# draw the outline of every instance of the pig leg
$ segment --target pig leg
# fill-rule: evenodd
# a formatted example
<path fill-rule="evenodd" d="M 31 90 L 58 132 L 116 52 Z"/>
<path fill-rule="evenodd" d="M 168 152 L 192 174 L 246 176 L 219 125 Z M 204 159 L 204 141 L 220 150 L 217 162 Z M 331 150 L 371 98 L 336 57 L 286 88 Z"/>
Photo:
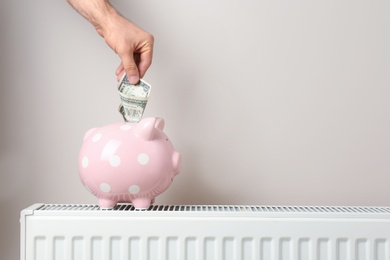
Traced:
<path fill-rule="evenodd" d="M 138 198 L 131 201 L 131 202 L 136 209 L 148 209 L 150 207 L 151 201 L 150 199 L 146 198 Z"/>
<path fill-rule="evenodd" d="M 117 201 L 115 200 L 113 200 L 101 198 L 99 200 L 99 204 L 100 208 L 105 209 L 111 209 L 115 207 L 117 203 Z"/>

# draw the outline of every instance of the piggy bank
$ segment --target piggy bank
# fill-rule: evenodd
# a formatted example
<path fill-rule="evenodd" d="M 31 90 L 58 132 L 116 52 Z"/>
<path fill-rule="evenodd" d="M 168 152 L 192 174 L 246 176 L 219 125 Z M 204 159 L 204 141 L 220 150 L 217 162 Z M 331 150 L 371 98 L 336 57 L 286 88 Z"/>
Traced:
<path fill-rule="evenodd" d="M 119 202 L 131 202 L 136 209 L 148 209 L 155 197 L 165 191 L 179 172 L 181 167 L 181 156 L 175 149 L 163 131 L 164 125 L 164 120 L 160 118 L 144 118 L 138 123 L 119 123 L 91 129 L 86 132 L 79 155 L 79 174 L 82 182 L 89 191 L 98 198 L 100 208 L 112 208 Z"/>

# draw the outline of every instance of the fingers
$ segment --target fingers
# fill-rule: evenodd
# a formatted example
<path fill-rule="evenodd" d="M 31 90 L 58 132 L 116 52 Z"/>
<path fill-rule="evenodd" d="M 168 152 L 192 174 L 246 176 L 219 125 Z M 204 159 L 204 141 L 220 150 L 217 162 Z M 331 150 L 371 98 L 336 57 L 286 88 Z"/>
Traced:
<path fill-rule="evenodd" d="M 131 62 L 136 66 L 138 74 L 134 73 L 133 65 L 129 66 L 130 69 L 127 71 L 125 69 L 124 63 L 122 61 L 116 70 L 116 74 L 118 82 L 122 78 L 123 74 L 126 71 L 128 77 L 128 78 L 133 77 L 138 75 L 138 79 L 137 77 L 133 78 L 133 81 L 129 80 L 131 84 L 136 84 L 138 83 L 140 78 L 143 78 L 146 72 L 150 66 L 152 62 L 152 52 L 144 52 L 146 53 L 138 54 L 134 54 L 135 56 Z M 136 65 L 138 62 L 138 66 Z"/>
<path fill-rule="evenodd" d="M 143 47 L 141 52 L 140 53 L 140 61 L 138 65 L 140 77 L 143 78 L 146 72 L 149 68 L 152 62 L 153 56 L 154 40 L 154 36 L 150 34 L 148 34 L 146 43 Z"/>
<path fill-rule="evenodd" d="M 124 71 L 124 67 L 122 62 L 121 62 L 117 69 L 115 73 L 116 73 L 117 79 L 117 81 L 120 81 L 123 75 Z"/>
<path fill-rule="evenodd" d="M 128 79 L 131 84 L 136 84 L 138 83 L 140 78 L 137 65 L 135 63 L 133 55 L 125 55 L 120 58 L 122 58 L 123 68 L 126 74 Z"/>
<path fill-rule="evenodd" d="M 121 62 L 117 69 L 115 73 L 117 74 L 115 75 L 119 75 L 122 71 L 123 73 L 124 67 L 122 62 Z"/>
<path fill-rule="evenodd" d="M 122 78 L 124 73 L 124 69 L 121 73 L 117 74 L 117 79 L 118 83 Z"/>
<path fill-rule="evenodd" d="M 138 65 L 139 74 L 141 78 L 143 78 L 146 72 L 150 66 L 152 62 L 152 51 L 148 52 L 141 53 L 140 57 L 140 61 Z"/>

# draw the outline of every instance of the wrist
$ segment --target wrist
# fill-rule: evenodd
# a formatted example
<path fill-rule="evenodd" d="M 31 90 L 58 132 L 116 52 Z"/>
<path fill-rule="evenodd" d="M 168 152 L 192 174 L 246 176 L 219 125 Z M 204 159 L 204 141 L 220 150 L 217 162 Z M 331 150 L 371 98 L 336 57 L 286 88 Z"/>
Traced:
<path fill-rule="evenodd" d="M 90 20 L 91 24 L 95 27 L 96 31 L 103 37 L 110 29 L 113 23 L 113 21 L 119 15 L 115 9 L 111 5 L 108 1 L 98 1 L 97 5 L 96 3 L 96 8 L 94 13 Z"/>

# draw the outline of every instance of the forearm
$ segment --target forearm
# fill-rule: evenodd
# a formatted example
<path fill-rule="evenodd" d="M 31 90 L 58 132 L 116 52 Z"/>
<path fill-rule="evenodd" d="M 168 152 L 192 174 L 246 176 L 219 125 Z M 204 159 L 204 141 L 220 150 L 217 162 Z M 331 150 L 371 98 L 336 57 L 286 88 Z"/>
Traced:
<path fill-rule="evenodd" d="M 117 12 L 109 2 L 108 0 L 67 0 L 70 5 L 79 13 L 93 25 L 99 34 L 103 36 L 104 30 L 109 26 L 110 22 L 110 18 L 120 15 Z"/>

